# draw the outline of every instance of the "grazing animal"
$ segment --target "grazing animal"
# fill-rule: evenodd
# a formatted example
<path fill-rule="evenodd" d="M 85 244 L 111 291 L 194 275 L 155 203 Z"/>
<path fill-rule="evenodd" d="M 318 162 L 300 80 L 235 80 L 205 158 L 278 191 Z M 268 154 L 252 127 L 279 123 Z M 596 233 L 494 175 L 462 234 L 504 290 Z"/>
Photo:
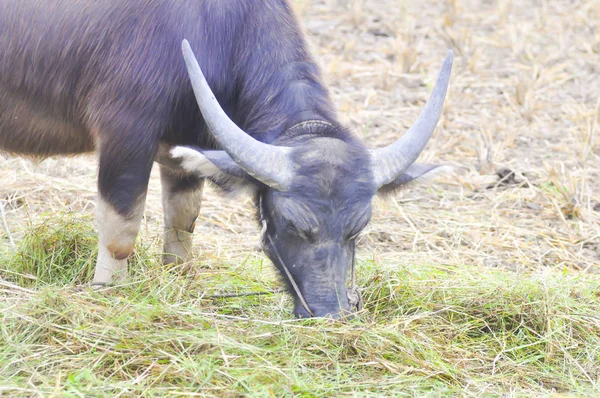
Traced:
<path fill-rule="evenodd" d="M 336 112 L 288 3 L 283 0 L 95 0 L 0 0 L 0 151 L 45 157 L 96 151 L 99 157 L 97 214 L 99 249 L 93 285 L 123 280 L 140 225 L 150 172 L 155 160 L 160 164 L 164 215 L 164 263 L 188 259 L 192 235 L 200 207 L 203 184 L 206 178 L 228 192 L 249 187 L 256 196 L 265 251 L 282 275 L 295 299 L 295 316 L 339 316 L 350 310 L 345 281 L 354 257 L 356 237 L 370 220 L 372 197 L 379 191 L 390 191 L 436 168 L 414 163 L 433 132 L 440 115 L 450 75 L 452 54 L 448 55 L 432 94 L 416 123 L 399 140 L 385 148 L 370 150 L 337 121 Z"/>

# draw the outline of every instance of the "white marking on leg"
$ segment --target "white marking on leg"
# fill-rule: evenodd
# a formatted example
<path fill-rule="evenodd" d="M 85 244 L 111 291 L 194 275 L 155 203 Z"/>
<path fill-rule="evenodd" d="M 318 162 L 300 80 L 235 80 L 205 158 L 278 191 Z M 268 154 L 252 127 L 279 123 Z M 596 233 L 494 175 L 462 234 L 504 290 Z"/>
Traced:
<path fill-rule="evenodd" d="M 194 228 L 196 219 L 200 210 L 201 205 L 203 182 L 198 188 L 180 192 L 172 192 L 170 188 L 170 182 L 167 176 L 163 176 L 163 199 L 164 229 L 163 240 L 164 244 L 163 253 L 163 264 L 186 262 L 190 257 L 192 249 L 192 235 Z"/>
<path fill-rule="evenodd" d="M 96 264 L 95 273 L 92 285 L 105 285 L 115 283 L 117 284 L 126 281 L 128 264 L 127 263 L 127 259 L 120 260 L 116 260 L 111 252 L 107 248 L 105 245 L 99 243 L 98 248 L 98 255 Z"/>
<path fill-rule="evenodd" d="M 133 212 L 131 217 L 126 218 L 117 213 L 108 203 L 99 197 L 97 212 L 98 236 L 98 255 L 93 284 L 106 284 L 122 282 L 127 278 L 127 258 L 133 250 L 136 238 L 140 225 L 143 213 L 144 203 L 143 198 Z"/>

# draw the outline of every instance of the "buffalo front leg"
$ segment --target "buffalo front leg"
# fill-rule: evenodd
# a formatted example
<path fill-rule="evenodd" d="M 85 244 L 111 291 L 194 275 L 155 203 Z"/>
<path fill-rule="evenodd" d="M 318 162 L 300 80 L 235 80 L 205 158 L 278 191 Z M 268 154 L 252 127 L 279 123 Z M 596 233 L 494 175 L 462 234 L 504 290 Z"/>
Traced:
<path fill-rule="evenodd" d="M 99 188 L 99 195 L 97 211 L 98 237 L 98 254 L 93 285 L 103 285 L 121 282 L 127 278 L 127 259 L 133 251 L 143 215 L 146 193 L 155 151 L 152 147 L 146 149 L 129 145 L 118 140 L 113 140 L 100 147 L 100 160 L 98 184 Z"/>
<path fill-rule="evenodd" d="M 196 220 L 200 211 L 204 179 L 188 173 L 183 173 L 161 166 L 162 199 L 164 219 L 164 237 L 163 264 L 178 263 L 186 261 L 190 258 L 192 247 L 192 234 L 194 230 Z"/>

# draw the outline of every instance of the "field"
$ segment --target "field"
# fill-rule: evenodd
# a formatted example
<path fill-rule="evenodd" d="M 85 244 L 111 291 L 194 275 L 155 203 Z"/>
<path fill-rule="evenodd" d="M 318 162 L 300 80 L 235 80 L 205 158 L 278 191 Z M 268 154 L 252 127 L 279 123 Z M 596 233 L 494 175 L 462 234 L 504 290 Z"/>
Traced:
<path fill-rule="evenodd" d="M 428 185 L 414 186 L 393 197 L 376 199 L 372 222 L 359 241 L 358 281 L 366 304 L 360 317 L 348 322 L 291 319 L 291 303 L 266 257 L 255 249 L 259 233 L 250 197 L 226 198 L 208 187 L 195 234 L 195 260 L 169 269 L 160 265 L 162 215 L 158 172 L 153 174 L 143 225 L 132 264 L 130 281 L 123 287 L 94 291 L 81 286 L 92 276 L 96 246 L 94 224 L 96 163 L 94 157 L 54 158 L 36 162 L 0 154 L 0 395 L 5 396 L 445 396 L 600 396 L 600 0 L 434 0 L 425 2 L 409 0 L 297 0 L 293 2 L 343 122 L 373 147 L 391 143 L 413 123 L 426 99 L 448 48 L 455 49 L 455 65 L 443 116 L 420 161 L 452 165 L 455 171 Z"/>

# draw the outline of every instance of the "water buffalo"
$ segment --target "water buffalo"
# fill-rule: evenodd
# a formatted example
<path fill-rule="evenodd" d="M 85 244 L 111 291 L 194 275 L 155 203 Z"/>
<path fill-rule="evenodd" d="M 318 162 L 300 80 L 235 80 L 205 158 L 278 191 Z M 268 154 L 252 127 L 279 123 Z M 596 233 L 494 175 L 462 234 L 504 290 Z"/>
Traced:
<path fill-rule="evenodd" d="M 296 317 L 339 315 L 349 310 L 345 281 L 354 257 L 356 237 L 371 219 L 371 200 L 378 191 L 390 191 L 436 168 L 413 163 L 433 133 L 441 112 L 451 70 L 452 52 L 448 54 L 431 97 L 415 124 L 399 140 L 385 148 L 370 150 L 338 122 L 334 107 L 288 3 L 283 0 L 95 0 L 0 0 L 0 149 L 10 153 L 49 156 L 96 151 L 99 157 L 97 218 L 99 249 L 93 284 L 104 284 L 123 279 L 140 225 L 152 163 L 159 162 L 163 191 L 165 263 L 188 259 L 192 234 L 200 207 L 203 182 L 207 179 L 227 191 L 250 187 L 256 198 L 265 252 L 280 271 L 294 298 Z"/>

